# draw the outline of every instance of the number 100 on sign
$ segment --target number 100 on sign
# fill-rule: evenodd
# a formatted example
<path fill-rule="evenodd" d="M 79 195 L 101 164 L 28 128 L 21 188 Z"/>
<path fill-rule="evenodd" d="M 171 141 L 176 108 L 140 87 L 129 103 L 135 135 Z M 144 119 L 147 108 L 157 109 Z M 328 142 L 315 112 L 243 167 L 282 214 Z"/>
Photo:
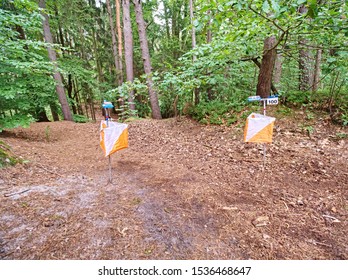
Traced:
<path fill-rule="evenodd" d="M 267 105 L 278 105 L 278 97 L 274 97 L 276 98 L 268 98 L 267 101 Z"/>

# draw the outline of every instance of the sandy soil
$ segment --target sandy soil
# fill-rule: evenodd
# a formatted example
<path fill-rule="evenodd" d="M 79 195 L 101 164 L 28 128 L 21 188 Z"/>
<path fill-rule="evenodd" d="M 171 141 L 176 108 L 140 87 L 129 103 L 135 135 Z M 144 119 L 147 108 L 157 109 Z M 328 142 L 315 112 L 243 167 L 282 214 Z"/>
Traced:
<path fill-rule="evenodd" d="M 267 163 L 263 164 L 262 145 L 242 143 L 243 124 L 231 127 L 215 126 L 204 126 L 185 118 L 160 120 L 140 120 L 129 123 L 129 148 L 112 155 L 113 182 L 108 184 L 108 159 L 103 157 L 99 144 L 99 123 L 78 124 L 69 122 L 36 123 L 27 129 L 19 128 L 0 134 L 0 139 L 11 145 L 14 153 L 30 162 L 0 170 L 0 259 L 348 259 L 348 151 L 347 138 L 343 137 L 348 131 L 330 124 L 323 119 L 313 122 L 313 132 L 309 138 L 300 125 L 301 120 L 277 119 L 272 145 L 267 145 Z"/>

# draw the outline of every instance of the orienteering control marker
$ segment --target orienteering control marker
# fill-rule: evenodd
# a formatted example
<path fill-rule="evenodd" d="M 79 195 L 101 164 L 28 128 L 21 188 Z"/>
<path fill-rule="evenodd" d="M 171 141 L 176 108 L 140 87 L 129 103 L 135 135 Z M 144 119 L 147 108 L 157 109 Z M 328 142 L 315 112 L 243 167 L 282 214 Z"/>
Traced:
<path fill-rule="evenodd" d="M 278 100 L 278 95 L 273 95 L 266 98 L 262 98 L 259 96 L 249 96 L 248 99 L 249 102 L 260 101 L 264 102 L 263 103 L 263 115 L 266 116 L 266 104 L 269 105 L 278 105 L 279 99 Z M 266 146 L 264 141 L 263 147 L 264 163 L 266 159 Z M 273 129 L 273 124 L 271 125 L 272 129 Z M 252 113 L 249 117 L 253 115 Z M 275 118 L 274 120 L 271 122 L 274 122 Z"/>
<path fill-rule="evenodd" d="M 100 132 L 100 145 L 103 151 L 105 156 L 108 156 L 109 170 L 109 178 L 108 183 L 112 183 L 111 163 L 111 159 L 110 155 L 120 150 L 128 147 L 128 125 L 126 124 L 111 121 L 109 109 L 114 107 L 112 103 L 104 100 L 102 106 L 104 113 L 105 120 L 101 121 Z"/>

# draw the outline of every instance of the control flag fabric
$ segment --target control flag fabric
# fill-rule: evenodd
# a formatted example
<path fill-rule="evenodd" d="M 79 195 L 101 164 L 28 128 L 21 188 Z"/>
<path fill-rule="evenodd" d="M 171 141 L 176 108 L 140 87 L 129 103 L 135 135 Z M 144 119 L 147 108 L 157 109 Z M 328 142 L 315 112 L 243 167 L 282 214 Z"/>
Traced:
<path fill-rule="evenodd" d="M 249 115 L 247 119 L 246 124 L 244 131 L 244 142 L 265 143 L 272 143 L 273 128 L 275 120 L 275 118 L 267 116 L 262 115 L 262 114 L 253 113 Z"/>
<path fill-rule="evenodd" d="M 100 127 L 100 145 L 104 153 L 105 157 L 110 155 L 120 150 L 128 147 L 128 125 L 126 124 L 114 122 L 107 122 L 103 120 Z"/>

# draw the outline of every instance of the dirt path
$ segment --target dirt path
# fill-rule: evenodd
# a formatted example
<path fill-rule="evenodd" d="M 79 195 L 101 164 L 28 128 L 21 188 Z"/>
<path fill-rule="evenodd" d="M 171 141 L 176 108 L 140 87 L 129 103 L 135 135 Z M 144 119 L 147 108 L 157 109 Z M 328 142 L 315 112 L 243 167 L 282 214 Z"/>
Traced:
<path fill-rule="evenodd" d="M 141 120 L 129 124 L 129 147 L 112 156 L 113 184 L 107 184 L 108 171 L 107 162 L 99 147 L 99 123 L 77 124 L 68 122 L 42 123 L 33 124 L 29 129 L 19 129 L 0 134 L 0 138 L 12 146 L 14 152 L 30 162 L 0 171 L 0 259 L 348 259 L 348 157 L 347 140 L 339 137 L 348 131 L 318 122 L 311 139 L 304 135 L 295 123 L 290 125 L 286 120 L 279 120 L 275 129 L 274 143 L 267 148 L 267 163 L 263 174 L 261 146 L 242 143 L 242 128 L 229 127 L 202 126 L 187 119 L 169 119 L 161 121 Z"/>

